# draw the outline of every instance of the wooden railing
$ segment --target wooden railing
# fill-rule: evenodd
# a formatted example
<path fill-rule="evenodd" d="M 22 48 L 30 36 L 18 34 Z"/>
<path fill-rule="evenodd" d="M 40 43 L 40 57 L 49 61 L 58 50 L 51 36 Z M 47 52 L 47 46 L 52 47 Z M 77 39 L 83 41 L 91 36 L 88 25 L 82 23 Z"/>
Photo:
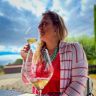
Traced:
<path fill-rule="evenodd" d="M 21 65 L 18 65 L 14 66 L 5 66 L 4 68 L 4 72 L 7 73 L 20 73 L 21 71 Z M 96 74 L 96 65 L 89 65 L 88 68 L 88 73 L 91 74 Z"/>

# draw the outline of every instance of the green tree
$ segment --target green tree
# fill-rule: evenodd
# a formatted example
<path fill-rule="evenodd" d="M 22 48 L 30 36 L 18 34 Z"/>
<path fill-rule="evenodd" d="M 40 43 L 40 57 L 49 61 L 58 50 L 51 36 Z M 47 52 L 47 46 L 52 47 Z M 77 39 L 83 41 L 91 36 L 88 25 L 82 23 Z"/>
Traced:
<path fill-rule="evenodd" d="M 94 36 L 95 40 L 94 38 L 95 42 L 95 52 L 96 50 L 96 5 L 94 5 Z"/>
<path fill-rule="evenodd" d="M 16 59 L 15 63 L 14 61 L 13 64 L 22 64 L 22 59 Z"/>
<path fill-rule="evenodd" d="M 0 69 L 3 69 L 5 67 L 2 65 L 0 65 Z"/>

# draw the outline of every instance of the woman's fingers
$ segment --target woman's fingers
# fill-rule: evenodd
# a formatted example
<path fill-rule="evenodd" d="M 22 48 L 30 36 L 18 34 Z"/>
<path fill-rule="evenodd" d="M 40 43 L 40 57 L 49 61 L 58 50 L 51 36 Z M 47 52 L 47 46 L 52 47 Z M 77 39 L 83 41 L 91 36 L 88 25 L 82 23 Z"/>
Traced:
<path fill-rule="evenodd" d="M 24 46 L 22 50 L 26 52 L 28 52 L 30 48 L 30 45 L 28 44 Z"/>
<path fill-rule="evenodd" d="M 29 52 L 25 52 L 24 50 L 21 50 L 21 53 L 20 53 L 23 59 L 26 60 L 27 54 Z"/>
<path fill-rule="evenodd" d="M 24 60 L 26 60 L 26 58 L 28 54 L 29 49 L 30 49 L 30 45 L 28 44 L 26 44 L 21 51 L 21 55 Z M 28 59 L 29 60 L 33 59 L 32 58 L 33 53 L 32 50 L 30 50 Z"/>

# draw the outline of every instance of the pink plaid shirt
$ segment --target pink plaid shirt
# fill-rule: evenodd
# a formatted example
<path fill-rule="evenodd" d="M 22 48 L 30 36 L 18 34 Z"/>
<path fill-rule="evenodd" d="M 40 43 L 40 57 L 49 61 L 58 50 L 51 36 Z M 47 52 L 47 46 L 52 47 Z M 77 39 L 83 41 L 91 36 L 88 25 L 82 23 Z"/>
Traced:
<path fill-rule="evenodd" d="M 60 92 L 63 94 L 60 96 L 84 96 L 84 94 L 83 94 L 85 90 L 86 86 L 87 79 L 88 69 L 88 65 L 86 57 L 83 49 L 79 43 L 69 43 L 61 41 L 59 45 L 60 62 Z M 25 67 L 24 69 L 24 65 L 23 63 L 22 72 L 22 78 L 25 83 L 28 83 L 29 82 L 26 77 L 26 72 L 24 71 Z M 28 67 L 27 67 L 29 71 L 30 76 L 31 78 L 31 64 L 27 64 Z M 36 88 L 32 87 L 32 90 L 34 94 L 34 90 L 36 93 Z"/>

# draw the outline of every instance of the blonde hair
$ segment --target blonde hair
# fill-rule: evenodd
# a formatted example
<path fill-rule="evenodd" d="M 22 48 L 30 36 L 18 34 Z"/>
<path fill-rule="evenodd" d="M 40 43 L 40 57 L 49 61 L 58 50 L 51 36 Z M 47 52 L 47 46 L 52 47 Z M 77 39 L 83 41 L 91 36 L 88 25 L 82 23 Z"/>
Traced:
<path fill-rule="evenodd" d="M 48 16 L 49 16 L 49 17 L 52 21 L 54 26 L 56 26 L 57 30 L 56 29 L 57 32 L 57 36 L 58 34 L 59 41 L 66 39 L 65 38 L 68 34 L 66 26 L 65 26 L 63 18 L 55 12 L 51 11 L 47 11 L 41 15 L 46 16 L 44 15 Z M 36 51 L 34 55 L 33 56 L 33 62 L 36 63 L 38 62 L 36 61 L 42 61 L 42 51 L 41 53 L 42 48 L 46 45 L 45 44 L 43 41 L 39 41 L 41 42 L 39 43 Z"/>

